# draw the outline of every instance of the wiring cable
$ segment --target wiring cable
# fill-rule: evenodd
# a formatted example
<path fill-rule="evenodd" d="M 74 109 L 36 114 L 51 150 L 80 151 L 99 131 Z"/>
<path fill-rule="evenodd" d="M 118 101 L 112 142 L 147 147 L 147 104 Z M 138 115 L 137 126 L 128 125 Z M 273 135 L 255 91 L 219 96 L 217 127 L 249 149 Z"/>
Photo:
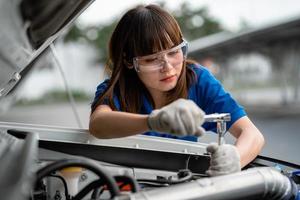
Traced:
<path fill-rule="evenodd" d="M 185 163 L 185 169 L 189 169 L 189 164 L 191 156 L 192 155 L 189 155 Z"/>
<path fill-rule="evenodd" d="M 83 126 L 80 119 L 78 112 L 76 108 L 76 104 L 74 98 L 70 89 L 64 72 L 60 61 L 55 47 L 53 43 L 51 43 L 50 46 L 51 52 L 54 58 L 54 60 L 57 66 L 62 77 L 66 92 L 67 92 L 68 98 L 73 112 L 78 126 L 79 126 L 82 130 Z"/>
<path fill-rule="evenodd" d="M 184 170 L 179 170 L 179 171 L 177 175 L 178 178 L 176 179 L 175 180 L 173 176 L 169 176 L 168 178 L 162 178 L 154 180 L 152 179 L 137 179 L 138 183 L 146 185 L 151 185 L 155 187 L 160 187 L 172 185 L 181 183 L 189 181 L 194 179 L 194 177 L 191 171 L 187 169 L 182 169 Z"/>
<path fill-rule="evenodd" d="M 170 185 L 165 182 L 160 181 L 160 182 L 156 180 L 145 179 L 141 179 L 137 181 L 139 182 L 138 183 L 143 186 L 141 187 L 144 188 L 145 186 L 156 187 L 167 187 Z"/>

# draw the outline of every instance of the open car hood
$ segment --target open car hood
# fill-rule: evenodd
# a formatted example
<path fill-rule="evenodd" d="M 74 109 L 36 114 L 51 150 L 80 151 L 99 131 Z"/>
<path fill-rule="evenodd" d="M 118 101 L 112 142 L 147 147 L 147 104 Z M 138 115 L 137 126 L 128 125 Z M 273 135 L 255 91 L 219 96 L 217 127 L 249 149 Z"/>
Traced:
<path fill-rule="evenodd" d="M 94 0 L 57 0 L 53 1 L 45 0 L 12 0 L 10 1 L 1 1 L 0 4 L 0 66 L 0 99 L 8 94 L 17 84 L 30 69 L 30 65 L 56 38 L 62 34 L 65 29 L 69 27 L 72 23 Z"/>

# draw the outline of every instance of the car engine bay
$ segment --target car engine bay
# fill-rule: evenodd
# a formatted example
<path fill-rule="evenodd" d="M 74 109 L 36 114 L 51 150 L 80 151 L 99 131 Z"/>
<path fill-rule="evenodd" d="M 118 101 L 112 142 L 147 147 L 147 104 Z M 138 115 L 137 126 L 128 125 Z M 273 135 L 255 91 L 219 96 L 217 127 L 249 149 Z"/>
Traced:
<path fill-rule="evenodd" d="M 95 139 L 84 130 L 68 129 L 56 127 L 35 126 L 31 125 L 11 123 L 0 123 L 1 135 L 1 163 L 6 163 L 0 167 L 1 180 L 5 180 L 0 185 L 5 185 L 2 195 L 6 199 L 31 199 L 39 200 L 54 199 L 159 199 L 264 199 L 299 199 L 300 170 L 298 165 L 263 157 L 259 157 L 238 173 L 214 177 L 208 177 L 205 173 L 209 165 L 209 156 L 205 152 L 206 144 L 183 141 L 177 141 L 173 139 L 164 139 L 140 135 L 126 138 L 107 140 Z"/>

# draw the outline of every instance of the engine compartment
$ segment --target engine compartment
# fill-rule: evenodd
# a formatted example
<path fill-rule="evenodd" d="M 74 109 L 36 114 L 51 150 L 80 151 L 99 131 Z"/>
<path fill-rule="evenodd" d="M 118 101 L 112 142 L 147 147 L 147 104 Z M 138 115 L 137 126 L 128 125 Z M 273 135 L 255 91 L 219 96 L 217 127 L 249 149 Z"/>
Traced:
<path fill-rule="evenodd" d="M 19 165 L 11 164 L 15 169 L 10 168 L 8 159 L 6 168 L 0 167 L 2 173 L 14 180 L 19 180 L 6 185 L 6 193 L 5 199 L 34 199 L 38 200 L 51 199 L 157 199 L 293 199 L 299 198 L 299 166 L 286 162 L 260 156 L 246 167 L 239 173 L 215 177 L 208 177 L 205 172 L 209 165 L 209 156 L 205 152 L 206 144 L 144 136 L 135 136 L 126 138 L 109 140 L 101 140 L 93 138 L 85 130 L 60 128 L 10 123 L 0 123 L 2 142 L 8 139 L 18 140 L 17 144 L 23 144 L 22 148 L 15 148 L 15 144 L 7 147 L 15 150 L 6 151 L 16 155 L 13 159 L 18 159 Z M 23 171 L 23 177 L 13 171 Z M 21 188 L 28 188 L 20 193 Z"/>

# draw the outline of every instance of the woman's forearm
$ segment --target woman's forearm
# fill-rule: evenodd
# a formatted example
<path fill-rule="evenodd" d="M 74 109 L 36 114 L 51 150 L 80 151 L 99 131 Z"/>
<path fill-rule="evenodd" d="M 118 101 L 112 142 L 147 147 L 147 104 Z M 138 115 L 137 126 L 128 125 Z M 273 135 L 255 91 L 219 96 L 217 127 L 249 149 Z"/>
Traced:
<path fill-rule="evenodd" d="M 116 111 L 100 112 L 95 111 L 91 116 L 89 126 L 89 130 L 91 134 L 98 138 L 112 138 L 123 137 L 137 134 L 142 133 L 148 131 L 147 119 L 148 115 L 136 114 Z"/>
<path fill-rule="evenodd" d="M 260 153 L 264 145 L 264 139 L 261 133 L 255 128 L 251 128 L 253 127 L 249 128 L 246 128 L 241 134 L 238 138 L 235 144 L 240 154 L 241 162 L 241 167 L 243 167 L 245 166 L 253 160 L 254 160 L 256 156 Z"/>
<path fill-rule="evenodd" d="M 245 116 L 236 121 L 229 130 L 230 133 L 237 139 L 235 144 L 237 148 L 240 155 L 241 168 L 245 166 L 253 160 L 261 151 L 264 145 L 264 138 L 262 134 L 261 133 L 251 121 L 247 116 Z"/>

